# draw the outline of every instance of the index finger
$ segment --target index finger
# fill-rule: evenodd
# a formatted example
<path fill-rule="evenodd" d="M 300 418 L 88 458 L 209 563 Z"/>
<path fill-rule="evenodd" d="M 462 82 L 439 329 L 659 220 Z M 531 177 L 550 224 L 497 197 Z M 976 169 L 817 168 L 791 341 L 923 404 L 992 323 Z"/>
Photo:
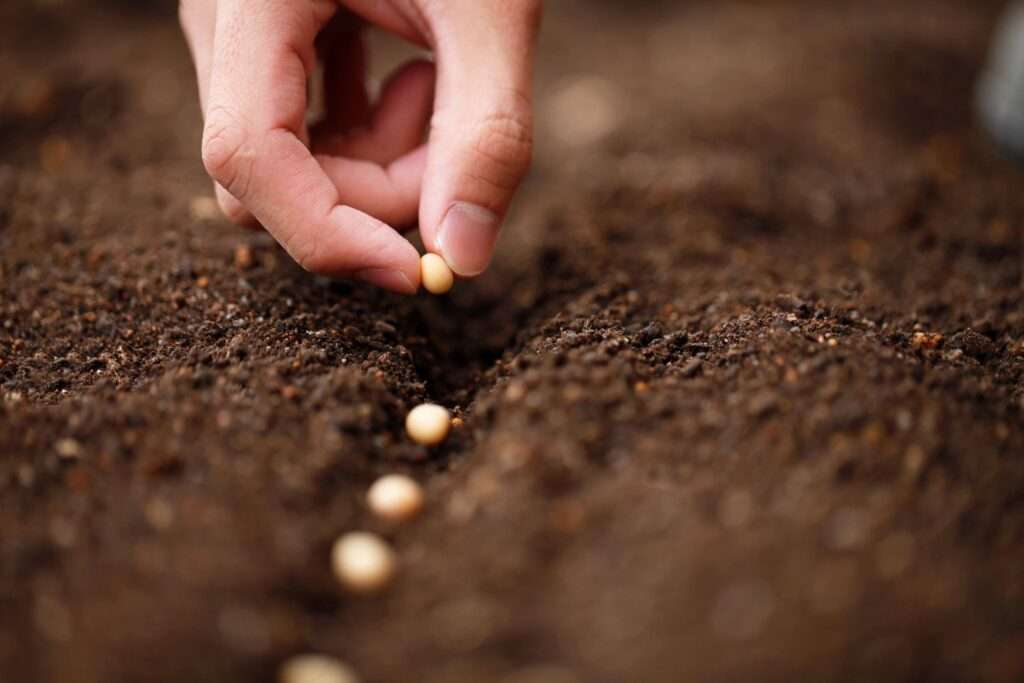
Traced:
<path fill-rule="evenodd" d="M 333 11 L 333 3 L 287 0 L 254 3 L 248 0 L 223 0 L 218 6 L 205 129 L 203 137 L 203 162 L 211 176 L 252 212 L 261 223 L 306 270 L 328 275 L 350 275 L 395 291 L 413 293 L 419 286 L 419 260 L 417 250 L 391 227 L 340 202 L 338 191 L 305 144 L 306 80 L 315 63 L 314 38 Z"/>

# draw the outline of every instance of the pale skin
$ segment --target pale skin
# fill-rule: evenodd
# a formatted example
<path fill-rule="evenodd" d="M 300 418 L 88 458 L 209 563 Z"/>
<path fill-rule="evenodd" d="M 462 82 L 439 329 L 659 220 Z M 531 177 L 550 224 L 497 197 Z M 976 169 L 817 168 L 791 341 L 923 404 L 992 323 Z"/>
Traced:
<path fill-rule="evenodd" d="M 541 0 L 180 0 L 180 17 L 196 68 L 204 122 L 202 157 L 225 215 L 239 225 L 263 225 L 303 268 L 323 275 L 354 278 L 400 293 L 414 293 L 420 286 L 419 253 L 398 230 L 417 223 L 426 249 L 441 256 L 458 276 L 473 277 L 486 270 L 511 200 L 529 166 L 532 150 L 532 61 L 541 10 Z M 386 80 L 375 103 L 367 94 L 362 32 L 367 22 L 430 50 L 437 64 L 418 59 L 401 67 Z M 323 64 L 325 117 L 310 127 L 307 123 L 307 83 L 319 60 Z"/>

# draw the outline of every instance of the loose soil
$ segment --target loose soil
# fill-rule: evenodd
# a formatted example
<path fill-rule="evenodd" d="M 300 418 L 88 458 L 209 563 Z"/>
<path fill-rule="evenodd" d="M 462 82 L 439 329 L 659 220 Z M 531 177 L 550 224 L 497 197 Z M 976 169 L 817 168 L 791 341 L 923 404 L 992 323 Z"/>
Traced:
<path fill-rule="evenodd" d="M 169 3 L 5 1 L 0 9 L 0 563 L 0 679 L 25 682 L 270 681 L 284 658 L 307 650 L 337 655 L 372 682 L 964 681 L 1024 681 L 1024 197 L 1021 174 L 998 156 L 971 120 L 971 90 L 1001 3 L 934 0 L 638 3 L 567 0 L 550 4 L 538 74 L 538 158 L 489 274 L 443 298 L 402 298 L 304 274 L 265 237 L 210 218 L 193 198 L 210 195 L 197 156 L 199 125 L 191 68 Z M 381 598 L 348 597 L 330 575 L 328 549 L 337 535 L 358 528 L 392 539 L 401 559 L 400 578 Z M 400 528 L 370 518 L 362 497 L 376 475 L 406 471 L 424 483 L 430 500 L 423 518 Z M 444 446 L 427 451 L 404 438 L 403 414 L 424 399 L 443 403 L 464 420 Z"/>

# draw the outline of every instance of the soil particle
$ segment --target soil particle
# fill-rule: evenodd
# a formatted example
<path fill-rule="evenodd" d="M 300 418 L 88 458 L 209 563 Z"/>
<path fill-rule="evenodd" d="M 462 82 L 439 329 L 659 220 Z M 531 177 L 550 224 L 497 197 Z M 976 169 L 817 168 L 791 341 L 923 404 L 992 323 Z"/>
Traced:
<path fill-rule="evenodd" d="M 980 360 L 984 360 L 992 356 L 996 353 L 996 346 L 989 338 L 984 335 L 979 333 L 969 328 L 954 335 L 950 341 L 950 346 L 972 357 Z"/>

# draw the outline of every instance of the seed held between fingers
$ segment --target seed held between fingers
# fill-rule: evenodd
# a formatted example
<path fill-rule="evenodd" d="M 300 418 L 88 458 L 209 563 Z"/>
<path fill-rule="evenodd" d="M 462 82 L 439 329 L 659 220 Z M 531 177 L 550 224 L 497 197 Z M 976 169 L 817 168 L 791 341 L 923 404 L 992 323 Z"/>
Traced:
<path fill-rule="evenodd" d="M 396 474 L 392 474 L 380 478 L 370 488 L 367 495 L 367 502 L 372 512 L 378 517 L 385 520 L 395 522 L 401 522 L 409 520 L 416 516 L 422 508 L 424 503 L 424 496 L 422 488 L 416 481 L 407 476 Z"/>
<path fill-rule="evenodd" d="M 454 284 L 454 274 L 442 257 L 432 253 L 427 253 L 421 257 L 421 280 L 426 290 L 431 293 L 437 295 L 444 294 L 451 290 Z"/>
<path fill-rule="evenodd" d="M 394 552 L 388 544 L 377 536 L 366 532 L 351 532 L 344 535 L 336 541 L 332 549 L 332 567 L 336 577 L 351 592 L 365 594 L 378 592 L 387 586 L 395 575 L 397 562 Z"/>
<path fill-rule="evenodd" d="M 422 404 L 412 409 L 406 419 L 406 431 L 412 440 L 424 446 L 435 446 L 443 442 L 449 432 L 451 421 L 449 412 L 441 406 L 434 404 Z"/>

